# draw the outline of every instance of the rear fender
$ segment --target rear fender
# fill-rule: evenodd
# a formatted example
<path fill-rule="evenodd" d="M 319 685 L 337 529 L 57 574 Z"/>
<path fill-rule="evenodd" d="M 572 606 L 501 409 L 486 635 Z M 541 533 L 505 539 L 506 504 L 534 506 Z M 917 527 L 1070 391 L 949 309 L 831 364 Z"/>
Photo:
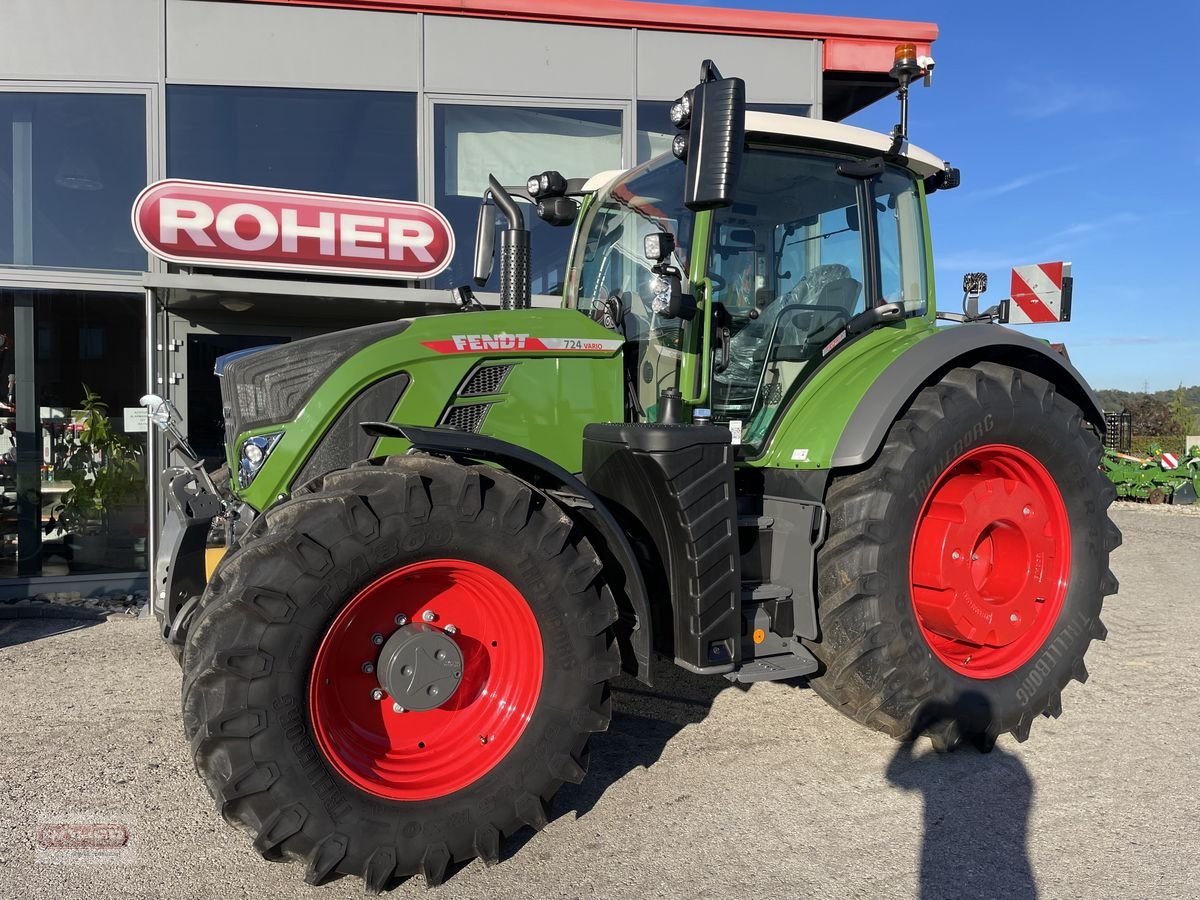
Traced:
<path fill-rule="evenodd" d="M 483 462 L 496 463 L 510 473 L 551 496 L 585 530 L 604 563 L 608 587 L 612 590 L 621 614 L 617 628 L 624 670 L 651 685 L 652 622 L 645 581 L 628 538 L 604 503 L 577 477 L 551 460 L 525 448 L 488 436 L 448 429 L 370 422 L 362 425 L 368 434 L 380 438 L 397 438 L 406 441 L 415 449 Z"/>
<path fill-rule="evenodd" d="M 892 424 L 923 387 L 936 382 L 950 369 L 971 366 L 979 362 L 992 362 L 1036 375 L 1052 383 L 1058 392 L 1079 406 L 1087 420 L 1103 435 L 1105 426 L 1103 410 L 1098 398 L 1066 357 L 1049 346 L 1022 333 L 993 324 L 971 324 L 939 329 L 927 338 L 914 344 L 885 368 L 863 395 L 842 432 L 831 459 L 831 468 L 859 466 L 870 461 L 881 446 Z"/>

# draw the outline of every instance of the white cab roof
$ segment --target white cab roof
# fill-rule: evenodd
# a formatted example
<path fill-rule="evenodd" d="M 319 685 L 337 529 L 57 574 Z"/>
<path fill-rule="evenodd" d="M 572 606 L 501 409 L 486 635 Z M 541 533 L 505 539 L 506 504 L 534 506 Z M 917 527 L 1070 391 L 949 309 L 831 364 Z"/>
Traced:
<path fill-rule="evenodd" d="M 747 111 L 746 116 L 746 133 L 774 134 L 792 136 L 804 139 L 845 146 L 877 153 L 885 153 L 890 149 L 892 137 L 865 129 L 834 122 L 811 118 L 753 111 Z M 907 158 L 909 168 L 923 177 L 945 169 L 946 163 L 932 154 L 913 145 L 907 144 L 902 147 L 902 154 Z"/>
<path fill-rule="evenodd" d="M 887 152 L 891 146 L 891 137 L 866 129 L 818 119 L 780 114 L 748 111 L 746 115 L 746 130 L 748 134 L 772 134 L 789 136 L 881 154 Z M 911 144 L 901 147 L 910 169 L 922 177 L 944 170 L 948 163 L 928 152 Z M 596 192 L 624 174 L 626 170 L 609 170 L 592 175 L 582 188 L 586 192 Z"/>

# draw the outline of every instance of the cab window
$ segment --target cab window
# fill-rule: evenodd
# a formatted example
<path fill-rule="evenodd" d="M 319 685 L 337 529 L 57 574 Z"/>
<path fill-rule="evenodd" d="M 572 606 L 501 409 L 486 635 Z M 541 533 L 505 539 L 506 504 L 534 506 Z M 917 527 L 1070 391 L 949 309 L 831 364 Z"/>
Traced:
<path fill-rule="evenodd" d="M 743 424 L 743 443 L 753 445 L 764 436 L 789 387 L 809 365 L 820 360 L 822 348 L 868 303 L 864 293 L 864 254 L 856 181 L 837 174 L 840 158 L 753 148 L 746 153 L 734 204 L 715 214 L 710 259 L 715 301 L 723 303 L 732 321 L 728 365 L 716 371 L 711 394 L 715 420 Z"/>
<path fill-rule="evenodd" d="M 848 322 L 867 308 L 885 302 L 901 302 L 910 316 L 923 313 L 927 306 L 924 238 L 919 187 L 905 170 L 890 166 L 870 185 L 881 258 L 869 259 L 861 225 L 867 206 L 858 181 L 836 173 L 842 157 L 753 148 L 746 153 L 734 204 L 715 214 L 709 267 L 716 301 L 724 305 L 732 320 L 728 365 L 715 358 L 711 399 L 715 420 L 741 426 L 742 443 L 756 451 L 789 398 L 836 346 Z M 877 264 L 881 297 L 867 297 L 868 272 Z"/>

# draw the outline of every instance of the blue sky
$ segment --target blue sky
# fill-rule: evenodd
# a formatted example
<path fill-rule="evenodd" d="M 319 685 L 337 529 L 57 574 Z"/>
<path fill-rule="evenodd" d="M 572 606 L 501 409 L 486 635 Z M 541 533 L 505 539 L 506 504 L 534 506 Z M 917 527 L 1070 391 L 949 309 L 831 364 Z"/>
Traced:
<path fill-rule="evenodd" d="M 936 66 L 932 89 L 912 89 L 909 130 L 912 141 L 962 169 L 962 187 L 931 197 L 931 217 L 940 307 L 957 311 L 964 271 L 988 271 L 990 286 L 985 302 L 1007 297 L 1011 265 L 1061 259 L 1072 262 L 1075 280 L 1072 323 L 1026 330 L 1067 345 L 1071 358 L 1094 387 L 1156 390 L 1200 383 L 1199 234 L 1194 206 L 1200 203 L 1200 74 L 1195 64 L 1194 41 L 1200 29 L 1200 1 L 1180 0 L 1143 4 L 1097 0 L 1085 4 L 1046 2 L 928 2 L 903 5 L 869 0 L 782 2 L 775 0 L 696 0 L 707 5 L 936 22 L 940 30 L 932 51 Z M 849 120 L 853 124 L 887 132 L 895 122 L 899 104 L 888 98 Z"/>

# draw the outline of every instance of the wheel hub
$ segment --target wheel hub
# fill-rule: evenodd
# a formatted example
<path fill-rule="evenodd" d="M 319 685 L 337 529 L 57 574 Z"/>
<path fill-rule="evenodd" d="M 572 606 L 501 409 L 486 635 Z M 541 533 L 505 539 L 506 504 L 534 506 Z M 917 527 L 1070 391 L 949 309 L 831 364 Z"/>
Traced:
<path fill-rule="evenodd" d="M 932 487 L 917 520 L 910 565 L 912 599 L 922 632 L 935 654 L 954 669 L 974 677 L 995 677 L 1016 668 L 1031 657 L 1048 635 L 1064 599 L 1069 574 L 1070 552 L 1069 522 L 1061 495 L 1047 470 L 1026 451 L 1006 445 L 990 445 L 972 450 L 952 463 Z"/>
<path fill-rule="evenodd" d="M 462 652 L 452 637 L 445 632 L 430 625 L 418 622 L 405 625 L 396 630 L 383 645 L 377 670 L 380 686 L 398 704 L 405 709 L 418 712 L 435 709 L 447 703 L 461 684 L 464 660 Z"/>

